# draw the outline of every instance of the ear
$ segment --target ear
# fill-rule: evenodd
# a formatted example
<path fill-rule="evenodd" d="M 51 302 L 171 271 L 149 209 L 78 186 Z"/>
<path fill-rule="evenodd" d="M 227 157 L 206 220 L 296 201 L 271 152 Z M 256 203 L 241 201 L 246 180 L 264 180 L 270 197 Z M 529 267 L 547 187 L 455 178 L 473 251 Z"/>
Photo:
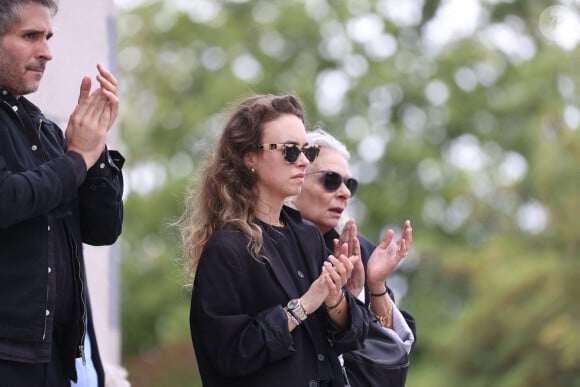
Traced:
<path fill-rule="evenodd" d="M 257 154 L 253 152 L 248 152 L 243 156 L 244 162 L 244 163 L 248 169 L 250 169 L 255 168 L 256 162 Z"/>

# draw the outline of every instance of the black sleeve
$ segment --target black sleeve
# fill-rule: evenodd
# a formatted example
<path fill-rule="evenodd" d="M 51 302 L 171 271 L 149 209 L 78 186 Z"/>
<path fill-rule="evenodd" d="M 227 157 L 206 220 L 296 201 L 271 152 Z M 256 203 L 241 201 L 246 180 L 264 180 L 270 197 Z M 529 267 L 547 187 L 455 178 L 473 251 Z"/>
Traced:
<path fill-rule="evenodd" d="M 86 178 L 78 190 L 80 217 L 83 242 L 93 245 L 108 245 L 114 243 L 122 231 L 123 212 L 123 204 L 122 200 L 123 188 L 123 179 L 121 168 L 125 159 L 118 152 L 105 150 L 95 165 L 87 171 Z"/>

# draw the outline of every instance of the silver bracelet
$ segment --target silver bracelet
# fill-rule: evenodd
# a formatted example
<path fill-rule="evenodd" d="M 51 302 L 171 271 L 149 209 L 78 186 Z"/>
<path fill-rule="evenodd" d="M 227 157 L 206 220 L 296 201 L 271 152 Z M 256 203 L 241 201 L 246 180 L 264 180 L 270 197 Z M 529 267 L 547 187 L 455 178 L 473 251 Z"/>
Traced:
<path fill-rule="evenodd" d="M 290 310 L 286 308 L 284 308 L 285 314 L 286 312 L 287 317 L 289 317 L 293 323 L 297 326 L 301 325 L 301 321 L 298 318 L 294 316 Z"/>

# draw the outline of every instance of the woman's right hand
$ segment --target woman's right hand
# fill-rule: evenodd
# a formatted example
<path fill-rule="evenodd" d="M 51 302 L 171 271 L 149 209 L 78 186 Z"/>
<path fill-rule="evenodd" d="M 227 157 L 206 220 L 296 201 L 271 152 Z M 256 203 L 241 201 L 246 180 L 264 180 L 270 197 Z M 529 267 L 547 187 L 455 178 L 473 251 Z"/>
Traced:
<path fill-rule="evenodd" d="M 302 305 L 307 314 L 313 313 L 321 306 L 324 301 L 328 296 L 329 292 L 328 279 L 327 280 L 328 274 L 324 270 L 320 275 L 310 286 L 308 290 L 300 299 Z"/>
<path fill-rule="evenodd" d="M 340 256 L 341 252 L 340 249 L 344 244 L 348 244 L 347 256 L 350 257 L 356 256 L 361 257 L 360 243 L 357 237 L 357 227 L 354 220 L 350 219 L 345 224 L 339 238 L 334 240 L 334 248 L 335 256 Z M 347 287 L 352 294 L 356 296 L 362 292 L 365 284 L 365 270 L 361 259 L 357 259 L 359 260 L 353 261 L 354 267 L 351 275 L 347 282 Z"/>
<path fill-rule="evenodd" d="M 343 253 L 337 258 L 331 255 L 329 256 L 328 260 L 324 262 L 322 272 L 318 278 L 312 283 L 308 290 L 300 299 L 302 305 L 308 314 L 315 312 L 324 302 L 327 306 L 334 305 L 339 301 L 342 296 L 342 289 L 350 277 L 354 267 L 360 257 L 354 256 L 349 258 L 344 254 L 348 252 L 348 247 L 345 243 L 339 251 Z"/>
<path fill-rule="evenodd" d="M 324 264 L 324 271 L 329 272 L 329 281 L 328 281 L 329 292 L 327 297 L 324 301 L 327 307 L 337 304 L 341 299 L 343 292 L 343 288 L 347 283 L 353 271 L 355 264 L 360 258 L 356 256 L 348 257 L 344 254 L 340 254 L 337 258 L 331 255 Z"/>

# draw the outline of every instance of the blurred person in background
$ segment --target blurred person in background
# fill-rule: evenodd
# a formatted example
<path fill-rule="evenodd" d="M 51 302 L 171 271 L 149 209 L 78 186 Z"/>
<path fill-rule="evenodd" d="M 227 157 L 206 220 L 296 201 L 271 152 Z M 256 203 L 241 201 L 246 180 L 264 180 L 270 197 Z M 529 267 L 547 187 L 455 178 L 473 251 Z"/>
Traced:
<path fill-rule="evenodd" d="M 70 116 L 65 133 L 24 96 L 37 91 L 47 64 L 52 58 L 48 40 L 53 36 L 52 19 L 58 10 L 57 2 L 50 0 L 0 0 L 0 300 L 0 384 L 4 386 L 70 386 L 73 380 L 85 386 L 104 386 L 104 377 L 93 328 L 84 265 L 82 244 L 105 245 L 114 243 L 121 232 L 123 215 L 121 166 L 124 160 L 119 153 L 105 149 L 106 135 L 118 113 L 117 82 L 111 73 L 98 64 L 97 80 L 100 86 L 91 93 L 91 79 L 85 76 L 81 83 L 78 104 Z M 82 359 L 77 370 L 76 358 Z"/>
<path fill-rule="evenodd" d="M 307 141 L 311 145 L 320 147 L 319 157 L 306 168 L 304 184 L 299 194 L 290 203 L 300 212 L 303 217 L 318 226 L 324 237 L 328 251 L 333 252 L 340 246 L 347 242 L 350 250 L 348 254 L 361 256 L 361 260 L 354 265 L 353 272 L 347 284 L 350 292 L 366 304 L 372 314 L 382 326 L 395 332 L 408 355 L 414 345 L 416 334 L 415 320 L 410 314 L 397 308 L 394 295 L 386 282 L 389 275 L 406 255 L 412 241 L 412 229 L 409 219 L 404 223 L 403 230 L 399 238 L 393 242 L 394 230 L 388 230 L 377 246 L 358 232 L 354 219 L 344 220 L 344 213 L 358 186 L 357 180 L 352 177 L 349 166 L 350 155 L 345 145 L 324 130 L 318 129 L 307 133 Z M 404 375 L 394 375 L 392 380 L 399 380 L 395 383 L 386 385 L 405 385 L 406 370 Z"/>
<path fill-rule="evenodd" d="M 190 319 L 191 334 L 203 384 L 207 387 L 242 386 L 314 387 L 319 386 L 344 386 L 345 382 L 337 353 L 359 348 L 366 333 L 369 321 L 365 307 L 344 287 L 360 257 L 346 257 L 347 245 L 340 247 L 334 256 L 329 256 L 321 234 L 315 226 L 302 220 L 298 212 L 283 205 L 285 200 L 299 192 L 305 176 L 305 169 L 318 156 L 318 148 L 307 143 L 302 102 L 294 96 L 257 95 L 244 100 L 235 107 L 203 172 L 198 191 L 191 192 L 186 199 L 186 207 L 180 223 L 185 253 L 192 261 L 189 274 L 195 273 L 192 292 Z"/>

